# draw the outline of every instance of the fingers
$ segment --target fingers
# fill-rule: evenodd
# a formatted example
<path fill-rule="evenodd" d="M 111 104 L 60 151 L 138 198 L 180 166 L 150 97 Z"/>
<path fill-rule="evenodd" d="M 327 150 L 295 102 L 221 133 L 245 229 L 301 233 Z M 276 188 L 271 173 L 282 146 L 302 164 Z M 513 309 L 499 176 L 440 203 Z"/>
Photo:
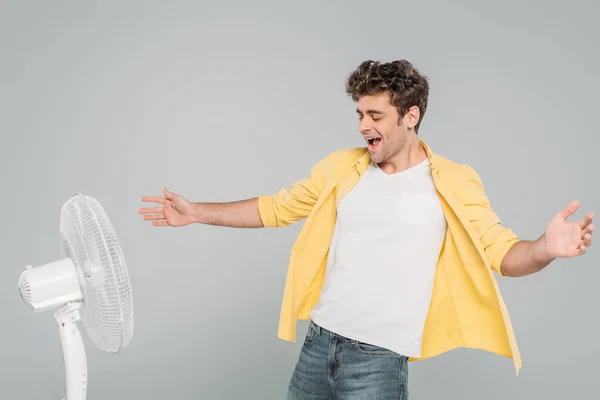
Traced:
<path fill-rule="evenodd" d="M 163 207 L 151 207 L 147 208 L 140 208 L 139 210 L 139 214 L 161 213 L 163 213 L 164 209 Z"/>
<path fill-rule="evenodd" d="M 583 229 L 582 230 L 582 238 L 585 234 L 589 233 L 590 234 L 592 233 L 594 229 L 594 225 L 591 223 L 590 223 Z"/>
<path fill-rule="evenodd" d="M 582 245 L 588 247 L 592 246 L 591 245 L 591 241 L 592 237 L 591 233 L 586 233 L 582 239 Z"/>
<path fill-rule="evenodd" d="M 594 214 L 592 213 L 590 213 L 587 215 L 582 219 L 579 222 L 581 228 L 584 229 L 591 224 L 592 220 L 593 220 Z"/>
<path fill-rule="evenodd" d="M 169 226 L 169 222 L 166 220 L 165 213 L 165 208 L 173 209 L 173 204 L 172 200 L 178 195 L 169 191 L 164 186 L 162 190 L 164 197 L 154 196 L 143 196 L 141 201 L 157 203 L 163 205 L 163 207 L 148 207 L 140 208 L 138 212 L 144 215 L 143 220 L 152 221 L 152 226 L 161 227 Z"/>
<path fill-rule="evenodd" d="M 167 199 L 172 200 L 175 196 L 177 194 L 168 191 L 164 186 L 163 188 L 163 194 Z"/>
<path fill-rule="evenodd" d="M 577 211 L 579 207 L 579 202 L 580 201 L 574 200 L 569 203 L 569 205 L 560 213 L 564 220 L 565 219 L 566 219 Z"/>
<path fill-rule="evenodd" d="M 148 215 L 144 215 L 143 219 L 146 220 L 164 220 L 166 219 L 164 214 L 162 213 L 158 213 L 156 214 Z"/>
<path fill-rule="evenodd" d="M 165 199 L 161 197 L 155 196 L 143 196 L 142 199 L 142 201 L 146 202 L 150 202 L 162 204 L 165 204 Z"/>

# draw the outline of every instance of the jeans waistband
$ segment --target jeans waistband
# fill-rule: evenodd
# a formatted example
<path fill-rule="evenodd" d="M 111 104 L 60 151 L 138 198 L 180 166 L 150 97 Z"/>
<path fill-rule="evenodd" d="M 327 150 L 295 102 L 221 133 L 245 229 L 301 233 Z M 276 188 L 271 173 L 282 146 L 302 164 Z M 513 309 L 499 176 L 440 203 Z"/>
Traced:
<path fill-rule="evenodd" d="M 331 337 L 335 337 L 341 341 L 358 342 L 358 341 L 343 336 L 334 332 L 328 330 L 322 327 L 313 321 L 311 320 L 309 324 L 309 329 L 313 329 L 317 334 L 317 335 L 326 334 L 330 336 Z"/>
<path fill-rule="evenodd" d="M 336 333 L 326 329 L 320 326 L 316 323 L 311 320 L 309 324 L 309 331 L 311 330 L 315 332 L 316 336 L 319 336 L 325 333 L 330 339 L 335 341 L 339 343 L 349 343 L 360 346 L 365 345 L 374 346 L 380 349 L 376 351 L 380 354 L 384 354 L 380 352 L 383 352 L 391 354 L 393 353 L 404 357 L 406 357 L 386 348 L 376 345 L 365 343 L 358 340 L 349 338 Z M 370 351 L 373 352 L 372 348 Z"/>

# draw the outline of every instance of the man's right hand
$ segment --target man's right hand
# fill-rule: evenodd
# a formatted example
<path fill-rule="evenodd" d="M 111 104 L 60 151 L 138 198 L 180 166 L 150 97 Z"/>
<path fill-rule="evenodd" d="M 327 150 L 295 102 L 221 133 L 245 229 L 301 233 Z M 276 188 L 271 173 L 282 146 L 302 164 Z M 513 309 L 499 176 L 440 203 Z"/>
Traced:
<path fill-rule="evenodd" d="M 179 227 L 197 222 L 196 219 L 196 212 L 193 204 L 182 196 L 168 191 L 163 187 L 163 193 L 164 197 L 152 196 L 143 196 L 142 201 L 160 204 L 162 206 L 142 208 L 139 209 L 139 214 L 145 215 L 142 219 L 152 221 L 153 226 L 162 227 L 166 226 Z"/>

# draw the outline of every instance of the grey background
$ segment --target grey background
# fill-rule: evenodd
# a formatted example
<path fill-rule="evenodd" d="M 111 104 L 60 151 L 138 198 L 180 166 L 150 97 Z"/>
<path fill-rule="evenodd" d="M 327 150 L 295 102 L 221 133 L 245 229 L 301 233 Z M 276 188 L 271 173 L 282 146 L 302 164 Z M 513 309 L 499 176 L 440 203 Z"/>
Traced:
<path fill-rule="evenodd" d="M 281 230 L 240 230 L 202 226 L 155 229 L 137 214 L 142 195 L 159 195 L 162 184 L 194 201 L 230 201 L 274 192 L 307 174 L 312 164 L 332 150 L 362 145 L 352 101 L 344 94 L 344 79 L 364 59 L 392 60 L 405 57 L 431 79 L 432 91 L 421 135 L 437 153 L 472 166 L 480 173 L 493 206 L 504 222 L 525 239 L 537 239 L 552 216 L 575 198 L 583 205 L 576 218 L 597 210 L 600 198 L 596 178 L 598 66 L 598 6 L 591 1 L 555 2 L 353 2 L 137 2 L 13 2 L 0 5 L 0 163 L 2 194 L 0 305 L 0 398 L 59 399 L 63 396 L 63 368 L 57 329 L 51 313 L 33 315 L 17 295 L 17 279 L 25 265 L 54 261 L 59 255 L 59 207 L 77 190 L 97 198 L 110 215 L 124 250 L 132 280 L 136 322 L 133 342 L 120 354 L 112 355 L 93 348 L 83 330 L 89 362 L 89 399 L 283 399 L 300 346 L 276 339 L 279 311 L 289 252 L 301 224 Z M 461 349 L 409 366 L 412 399 L 585 399 L 595 397 L 598 368 L 598 255 L 593 246 L 585 257 L 558 261 L 541 273 L 522 279 L 499 279 L 525 363 L 517 378 L 511 360 L 480 351 Z M 298 323 L 300 338 L 307 325 Z"/>

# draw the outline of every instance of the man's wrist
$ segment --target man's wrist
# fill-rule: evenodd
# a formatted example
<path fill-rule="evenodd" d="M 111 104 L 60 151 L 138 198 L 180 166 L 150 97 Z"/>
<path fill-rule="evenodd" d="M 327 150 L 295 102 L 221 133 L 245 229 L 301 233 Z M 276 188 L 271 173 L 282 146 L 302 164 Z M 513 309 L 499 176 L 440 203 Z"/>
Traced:
<path fill-rule="evenodd" d="M 202 218 L 202 217 L 205 213 L 204 212 L 204 208 L 202 203 L 192 203 L 192 219 L 189 223 L 203 223 Z"/>
<path fill-rule="evenodd" d="M 554 260 L 556 257 L 553 256 L 549 250 L 547 239 L 546 235 L 544 233 L 539 239 L 534 242 L 533 251 L 534 260 L 539 264 L 545 266 Z"/>

